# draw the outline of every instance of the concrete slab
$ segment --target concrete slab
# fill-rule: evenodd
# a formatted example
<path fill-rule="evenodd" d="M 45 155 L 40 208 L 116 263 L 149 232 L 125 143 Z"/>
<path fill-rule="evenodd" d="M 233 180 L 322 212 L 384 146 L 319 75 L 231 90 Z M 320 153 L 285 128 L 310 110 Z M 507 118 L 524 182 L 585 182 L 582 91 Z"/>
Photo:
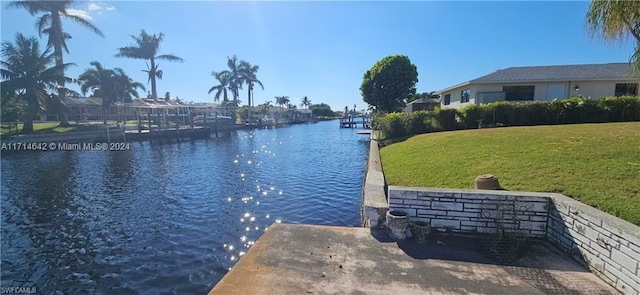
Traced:
<path fill-rule="evenodd" d="M 526 255 L 509 266 L 498 265 L 479 250 L 482 243 L 472 238 L 433 235 L 427 244 L 419 244 L 413 241 L 391 242 L 384 234 L 365 228 L 355 228 L 303 225 L 274 224 L 213 289 L 209 294 L 619 294 L 618 292 L 582 267 L 545 244 L 536 242 L 531 245 Z"/>

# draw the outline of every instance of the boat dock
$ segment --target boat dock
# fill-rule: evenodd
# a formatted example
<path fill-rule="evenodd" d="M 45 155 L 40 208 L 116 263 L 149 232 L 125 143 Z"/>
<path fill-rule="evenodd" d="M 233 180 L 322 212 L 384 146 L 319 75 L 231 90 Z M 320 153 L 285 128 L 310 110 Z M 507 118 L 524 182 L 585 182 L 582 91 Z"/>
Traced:
<path fill-rule="evenodd" d="M 340 120 L 340 128 L 358 128 L 358 126 L 361 126 L 361 128 L 368 129 L 371 127 L 371 118 L 367 116 L 355 116 L 357 117 L 349 116 L 345 116 L 347 117 L 342 117 Z"/>

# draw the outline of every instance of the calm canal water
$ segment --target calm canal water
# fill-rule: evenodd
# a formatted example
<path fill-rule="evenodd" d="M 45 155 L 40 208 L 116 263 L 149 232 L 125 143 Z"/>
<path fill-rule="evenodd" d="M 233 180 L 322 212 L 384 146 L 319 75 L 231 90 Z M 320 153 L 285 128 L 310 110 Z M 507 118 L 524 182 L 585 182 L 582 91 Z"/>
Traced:
<path fill-rule="evenodd" d="M 355 129 L 340 129 L 336 120 L 278 129 L 234 132 L 222 138 L 169 144 L 132 143 L 131 150 L 123 152 L 71 151 L 3 153 L 1 160 L 1 276 L 1 287 L 36 287 L 39 293 L 101 293 L 118 294 L 141 293 L 207 293 L 273 222 L 360 226 L 360 198 L 368 147 L 367 136 L 357 135 Z"/>

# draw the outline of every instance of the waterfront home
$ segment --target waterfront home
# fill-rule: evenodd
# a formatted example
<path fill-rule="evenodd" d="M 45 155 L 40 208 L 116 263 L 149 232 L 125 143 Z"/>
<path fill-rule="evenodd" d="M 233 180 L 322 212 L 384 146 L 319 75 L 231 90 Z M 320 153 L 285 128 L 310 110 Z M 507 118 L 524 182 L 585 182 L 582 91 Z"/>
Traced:
<path fill-rule="evenodd" d="M 433 111 L 435 108 L 435 106 L 439 105 L 441 99 L 437 98 L 420 98 L 406 104 L 404 111 L 405 113 L 409 113 L 424 110 Z"/>
<path fill-rule="evenodd" d="M 440 104 L 442 108 L 460 108 L 472 104 L 482 104 L 500 101 L 544 101 L 581 96 L 594 98 L 608 96 L 637 95 L 640 76 L 629 63 L 609 63 L 601 64 L 563 65 L 514 67 L 498 70 L 492 73 L 440 90 L 441 100 Z"/>

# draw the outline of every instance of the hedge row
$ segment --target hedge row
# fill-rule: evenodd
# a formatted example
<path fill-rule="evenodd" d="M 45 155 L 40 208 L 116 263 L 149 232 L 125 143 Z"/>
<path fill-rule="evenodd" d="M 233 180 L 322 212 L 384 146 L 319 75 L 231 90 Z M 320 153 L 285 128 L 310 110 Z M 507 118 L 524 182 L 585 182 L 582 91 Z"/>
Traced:
<path fill-rule="evenodd" d="M 626 96 L 622 97 L 604 97 L 596 99 L 590 99 L 579 97 L 543 102 L 528 102 L 518 103 L 498 102 L 481 105 L 470 105 L 460 110 L 437 108 L 433 111 L 419 111 L 408 114 L 400 113 L 393 113 L 378 117 L 374 121 L 375 126 L 381 131 L 382 137 L 388 139 L 430 132 L 500 126 L 523 126 L 586 123 L 640 121 L 640 96 Z"/>

